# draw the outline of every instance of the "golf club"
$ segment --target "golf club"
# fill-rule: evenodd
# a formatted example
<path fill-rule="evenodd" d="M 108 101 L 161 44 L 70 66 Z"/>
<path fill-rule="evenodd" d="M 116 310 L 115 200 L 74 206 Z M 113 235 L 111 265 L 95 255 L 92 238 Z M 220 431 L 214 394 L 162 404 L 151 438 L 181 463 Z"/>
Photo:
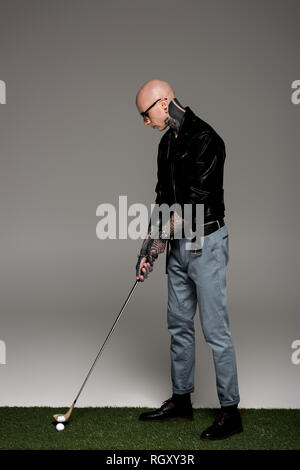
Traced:
<path fill-rule="evenodd" d="M 56 422 L 67 422 L 70 418 L 71 414 L 78 399 L 88 379 L 91 374 L 93 369 L 103 350 L 105 345 L 109 339 L 121 315 L 123 311 L 130 299 L 137 285 L 141 281 L 136 280 L 134 285 L 131 290 L 121 310 L 115 320 L 107 336 L 96 357 L 77 395 L 71 406 L 65 415 L 60 414 L 56 414 L 52 416 Z"/>

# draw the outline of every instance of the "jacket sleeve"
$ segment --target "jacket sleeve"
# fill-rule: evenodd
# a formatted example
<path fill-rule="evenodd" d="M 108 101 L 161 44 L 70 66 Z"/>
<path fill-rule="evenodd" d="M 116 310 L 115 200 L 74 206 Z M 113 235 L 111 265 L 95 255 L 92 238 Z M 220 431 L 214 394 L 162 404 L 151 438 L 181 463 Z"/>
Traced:
<path fill-rule="evenodd" d="M 186 190 L 187 202 L 192 203 L 205 203 L 212 193 L 218 190 L 216 184 L 219 179 L 220 175 L 215 173 L 222 171 L 223 164 L 225 159 L 225 146 L 223 140 L 216 134 L 211 131 L 203 131 L 193 138 L 193 155 L 194 155 L 192 171 L 188 177 L 188 184 Z"/>

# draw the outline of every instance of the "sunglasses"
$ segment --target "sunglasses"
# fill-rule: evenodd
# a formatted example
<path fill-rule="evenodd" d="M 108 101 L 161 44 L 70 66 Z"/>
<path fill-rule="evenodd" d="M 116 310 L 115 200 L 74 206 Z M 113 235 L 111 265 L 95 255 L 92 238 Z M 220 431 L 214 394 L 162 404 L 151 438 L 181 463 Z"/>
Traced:
<path fill-rule="evenodd" d="M 161 100 L 163 99 L 161 98 L 157 100 L 152 104 L 152 105 L 143 112 L 140 113 L 143 118 L 147 117 L 148 118 L 149 118 L 148 111 L 149 113 L 150 109 L 154 107 L 156 103 L 157 103 Z M 163 98 L 166 99 L 168 98 Z"/>

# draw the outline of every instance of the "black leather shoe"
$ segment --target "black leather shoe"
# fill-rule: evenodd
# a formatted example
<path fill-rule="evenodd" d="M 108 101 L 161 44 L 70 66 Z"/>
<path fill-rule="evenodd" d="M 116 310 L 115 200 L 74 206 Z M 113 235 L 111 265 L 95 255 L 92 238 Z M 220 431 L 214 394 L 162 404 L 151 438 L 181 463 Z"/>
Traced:
<path fill-rule="evenodd" d="M 153 411 L 142 413 L 139 417 L 140 421 L 156 422 L 169 421 L 193 421 L 193 410 L 191 402 L 179 403 L 175 401 L 173 397 L 172 397 L 164 401 L 162 406 L 158 409 Z"/>
<path fill-rule="evenodd" d="M 231 412 L 227 412 L 221 409 L 218 414 L 214 421 L 213 425 L 204 430 L 201 435 L 201 440 L 213 440 L 224 439 L 238 433 L 242 432 L 243 428 L 241 418 L 240 411 L 237 409 Z"/>

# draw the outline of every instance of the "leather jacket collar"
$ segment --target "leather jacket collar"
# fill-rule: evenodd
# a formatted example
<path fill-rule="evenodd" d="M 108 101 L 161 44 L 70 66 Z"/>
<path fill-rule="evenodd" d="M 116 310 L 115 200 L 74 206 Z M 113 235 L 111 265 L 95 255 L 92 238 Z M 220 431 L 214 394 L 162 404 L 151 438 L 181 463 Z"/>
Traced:
<path fill-rule="evenodd" d="M 181 148 L 184 149 L 187 143 L 190 139 L 196 132 L 201 130 L 201 119 L 193 112 L 189 106 L 185 106 L 185 111 L 181 125 L 179 129 L 178 136 L 175 140 L 178 147 L 179 153 Z M 171 138 L 170 134 L 174 131 L 170 127 L 167 132 Z"/>

